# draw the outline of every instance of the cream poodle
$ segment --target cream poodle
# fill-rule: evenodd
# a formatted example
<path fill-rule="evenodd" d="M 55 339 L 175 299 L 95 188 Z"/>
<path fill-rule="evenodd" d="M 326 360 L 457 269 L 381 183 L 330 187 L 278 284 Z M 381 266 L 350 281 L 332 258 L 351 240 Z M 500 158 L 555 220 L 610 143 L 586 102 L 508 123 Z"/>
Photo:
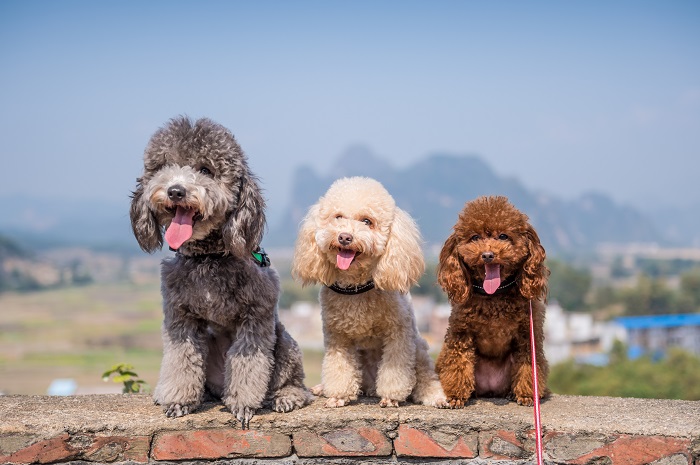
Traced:
<path fill-rule="evenodd" d="M 325 353 L 322 365 L 322 384 L 316 387 L 314 393 L 327 396 L 326 407 L 342 407 L 362 394 L 381 397 L 379 405 L 383 407 L 395 407 L 410 397 L 415 402 L 438 407 L 446 407 L 446 399 L 428 352 L 428 345 L 420 336 L 416 326 L 409 290 L 424 271 L 420 234 L 415 223 L 407 213 L 397 207 L 393 198 L 378 181 L 362 177 L 338 179 L 309 211 L 302 223 L 295 248 L 292 274 L 305 285 L 319 283 L 323 285 L 320 292 L 322 312 Z"/>

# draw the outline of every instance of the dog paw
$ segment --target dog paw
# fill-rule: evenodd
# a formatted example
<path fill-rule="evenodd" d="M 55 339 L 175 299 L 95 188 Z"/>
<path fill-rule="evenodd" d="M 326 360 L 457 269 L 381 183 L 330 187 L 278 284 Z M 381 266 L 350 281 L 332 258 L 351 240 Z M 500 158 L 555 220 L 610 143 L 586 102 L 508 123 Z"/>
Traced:
<path fill-rule="evenodd" d="M 467 402 L 463 399 L 451 398 L 446 400 L 446 404 L 447 402 L 447 407 L 445 408 L 456 409 L 461 409 L 465 407 L 466 403 Z"/>
<path fill-rule="evenodd" d="M 443 397 L 444 398 L 437 399 L 433 402 L 432 402 L 426 405 L 442 409 L 450 408 L 450 404 L 447 400 L 447 399 Z"/>
<path fill-rule="evenodd" d="M 295 406 L 294 402 L 288 399 L 279 399 L 279 398 L 274 401 L 273 410 L 279 413 L 284 413 L 294 410 Z"/>
<path fill-rule="evenodd" d="M 303 402 L 299 402 L 293 399 L 285 397 L 276 398 L 273 404 L 272 409 L 277 412 L 282 413 L 286 413 L 291 411 L 298 407 L 300 408 L 304 405 Z"/>
<path fill-rule="evenodd" d="M 185 404 L 174 403 L 170 404 L 166 404 L 163 406 L 163 410 L 167 417 L 175 418 L 183 416 L 189 414 L 195 410 L 196 406 L 192 404 Z"/>
<path fill-rule="evenodd" d="M 338 398 L 330 397 L 332 398 L 328 398 L 324 405 L 325 407 L 329 408 L 333 408 L 342 407 L 348 404 L 349 403 L 349 399 L 342 398 Z"/>
<path fill-rule="evenodd" d="M 316 396 L 322 396 L 323 394 L 323 386 L 322 384 L 318 384 L 310 388 L 311 393 Z"/>
<path fill-rule="evenodd" d="M 532 397 L 516 397 L 516 402 L 520 405 L 524 406 L 531 407 L 534 405 L 534 401 Z"/>
<path fill-rule="evenodd" d="M 241 424 L 241 429 L 246 430 L 250 428 L 250 421 L 254 415 L 256 411 L 256 409 L 249 407 L 238 407 L 230 409 L 233 414 Z"/>
<path fill-rule="evenodd" d="M 398 407 L 399 405 L 399 401 L 391 399 L 386 398 L 382 398 L 379 403 L 379 406 L 383 408 L 388 407 Z"/>
<path fill-rule="evenodd" d="M 249 429 L 249 424 L 251 419 L 257 411 L 258 406 L 251 407 L 250 405 L 246 405 L 234 396 L 229 396 L 223 399 L 222 399 L 225 405 L 240 423 L 243 430 Z"/>
<path fill-rule="evenodd" d="M 445 396 L 442 392 L 442 388 L 437 392 L 426 395 L 419 399 L 413 399 L 418 403 L 420 403 L 426 406 L 438 408 L 449 408 L 449 404 Z"/>

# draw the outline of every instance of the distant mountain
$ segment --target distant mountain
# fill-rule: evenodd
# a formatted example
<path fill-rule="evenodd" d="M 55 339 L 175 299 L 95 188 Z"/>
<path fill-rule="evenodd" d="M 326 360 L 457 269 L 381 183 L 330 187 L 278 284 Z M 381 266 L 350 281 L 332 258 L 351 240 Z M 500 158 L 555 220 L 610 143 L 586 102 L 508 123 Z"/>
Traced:
<path fill-rule="evenodd" d="M 672 206 L 661 209 L 655 209 L 649 212 L 649 215 L 665 238 L 671 245 L 682 247 L 693 247 L 700 248 L 700 204 L 696 204 L 684 208 Z"/>
<path fill-rule="evenodd" d="M 127 195 L 122 203 L 111 203 L 88 198 L 71 200 L 52 198 L 30 198 L 23 196 L 5 199 L 5 211 L 0 222 L 0 233 L 13 239 L 26 249 L 30 250 L 45 249 L 66 246 L 82 246 L 91 248 L 124 252 L 135 252 L 140 250 L 131 231 L 129 215 L 129 200 Z"/>
<path fill-rule="evenodd" d="M 529 216 L 548 252 L 574 254 L 590 251 L 600 242 L 665 242 L 649 218 L 634 209 L 617 204 L 604 194 L 589 193 L 573 201 L 561 200 L 549 194 L 529 191 L 517 179 L 500 177 L 479 157 L 436 153 L 405 168 L 395 168 L 363 147 L 351 147 L 334 162 L 331 173 L 321 175 L 306 165 L 294 172 L 289 205 L 284 216 L 278 224 L 271 227 L 265 241 L 268 246 L 292 246 L 300 223 L 309 206 L 316 202 L 334 180 L 340 177 L 361 175 L 372 177 L 381 182 L 394 197 L 398 205 L 409 212 L 419 225 L 425 241 L 430 245 L 441 245 L 450 233 L 465 202 L 482 195 L 505 195 L 517 207 Z"/>
<path fill-rule="evenodd" d="M 396 168 L 363 146 L 354 146 L 341 154 L 327 173 L 319 173 L 309 166 L 301 166 L 293 173 L 292 186 L 283 215 L 276 221 L 271 220 L 263 245 L 267 247 L 291 247 L 295 240 L 300 222 L 308 209 L 338 177 L 360 175 L 372 177 L 382 182 L 395 198 L 399 206 L 409 211 L 419 224 L 428 246 L 440 246 L 448 236 L 465 202 L 481 195 L 506 195 L 519 208 L 530 216 L 548 252 L 578 255 L 590 251 L 599 243 L 653 242 L 663 245 L 700 247 L 700 209 L 671 208 L 643 213 L 633 208 L 620 205 L 604 194 L 590 193 L 573 200 L 563 200 L 546 192 L 546 186 L 538 192 L 527 189 L 518 179 L 498 176 L 489 165 L 477 156 L 436 153 L 406 167 Z M 107 202 L 91 199 L 30 198 L 19 196 L 5 198 L 3 215 L 0 219 L 0 234 L 13 239 L 25 250 L 38 250 L 66 246 L 81 246 L 93 249 L 131 254 L 142 254 L 133 236 L 128 215 L 130 202 L 127 192 L 121 202 Z"/>
<path fill-rule="evenodd" d="M 6 259 L 19 258 L 21 259 L 30 257 L 31 255 L 28 251 L 24 250 L 17 242 L 8 237 L 0 235 L 0 263 Z"/>

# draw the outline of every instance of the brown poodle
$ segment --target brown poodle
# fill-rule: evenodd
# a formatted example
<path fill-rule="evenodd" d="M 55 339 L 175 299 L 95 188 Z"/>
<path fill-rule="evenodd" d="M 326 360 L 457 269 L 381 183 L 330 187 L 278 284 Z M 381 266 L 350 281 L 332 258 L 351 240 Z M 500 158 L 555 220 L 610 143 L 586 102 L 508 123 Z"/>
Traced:
<path fill-rule="evenodd" d="M 445 342 L 435 365 L 451 408 L 462 408 L 472 395 L 483 396 L 508 397 L 523 405 L 532 405 L 534 400 L 529 336 L 529 307 L 532 303 L 537 352 L 538 386 L 541 398 L 549 394 L 546 385 L 548 367 L 543 348 L 546 286 L 549 271 L 544 264 L 545 252 L 534 229 L 528 222 L 528 217 L 516 209 L 504 196 L 478 198 L 466 204 L 440 254 L 438 270 L 438 282 L 448 295 L 452 308 Z"/>

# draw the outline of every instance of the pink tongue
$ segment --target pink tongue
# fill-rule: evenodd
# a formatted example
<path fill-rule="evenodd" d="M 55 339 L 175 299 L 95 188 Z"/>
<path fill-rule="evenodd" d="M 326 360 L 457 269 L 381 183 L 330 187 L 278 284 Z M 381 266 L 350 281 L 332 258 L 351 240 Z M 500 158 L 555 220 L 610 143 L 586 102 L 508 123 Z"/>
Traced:
<path fill-rule="evenodd" d="M 191 237 L 193 232 L 193 218 L 196 212 L 194 209 L 181 207 L 178 205 L 175 217 L 172 220 L 168 228 L 166 229 L 165 238 L 171 248 L 178 250 L 181 245 Z"/>
<path fill-rule="evenodd" d="M 355 251 L 344 249 L 340 249 L 337 255 L 337 265 L 339 269 L 343 270 L 347 270 L 350 266 L 355 256 Z"/>
<path fill-rule="evenodd" d="M 486 264 L 485 267 L 486 275 L 483 286 L 484 290 L 489 294 L 493 294 L 497 290 L 500 285 L 501 281 L 500 274 L 500 265 L 496 264 Z"/>

